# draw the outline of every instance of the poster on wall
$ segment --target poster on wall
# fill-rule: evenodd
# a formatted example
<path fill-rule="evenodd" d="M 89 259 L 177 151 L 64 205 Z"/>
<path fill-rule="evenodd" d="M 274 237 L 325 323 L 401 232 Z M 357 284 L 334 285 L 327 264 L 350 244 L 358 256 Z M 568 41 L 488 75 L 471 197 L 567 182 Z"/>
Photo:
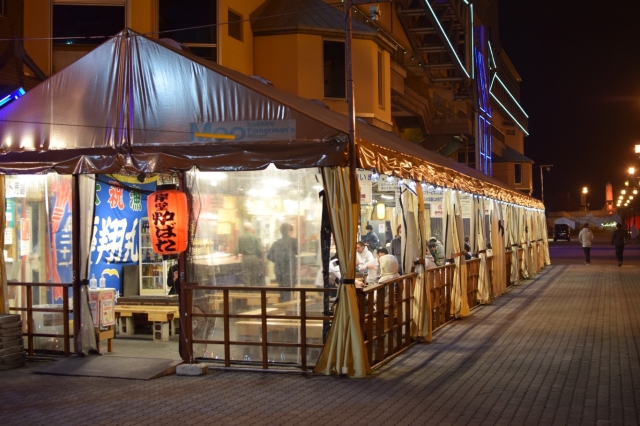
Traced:
<path fill-rule="evenodd" d="M 100 314 L 101 326 L 107 326 L 115 324 L 114 305 L 114 293 L 111 291 L 100 292 L 99 302 L 100 310 Z"/>
<path fill-rule="evenodd" d="M 424 200 L 425 204 L 430 204 L 430 218 L 444 218 L 444 204 L 443 202 L 444 198 L 444 194 L 430 194 L 424 196 Z"/>
<path fill-rule="evenodd" d="M 93 320 L 94 327 L 98 327 L 99 323 L 98 309 L 99 303 L 99 293 L 95 291 L 90 291 L 89 293 L 90 299 L 90 303 L 89 301 L 92 316 Z"/>
<path fill-rule="evenodd" d="M 95 210 L 93 232 L 93 237 L 91 243 L 91 261 L 89 277 L 93 276 L 106 287 L 111 288 L 122 294 L 122 274 L 123 266 L 130 265 L 137 265 L 139 260 L 139 237 L 138 232 L 140 219 L 147 216 L 146 205 L 147 194 L 155 191 L 157 177 L 151 177 L 140 183 L 135 176 L 111 175 L 100 175 L 96 182 Z"/>

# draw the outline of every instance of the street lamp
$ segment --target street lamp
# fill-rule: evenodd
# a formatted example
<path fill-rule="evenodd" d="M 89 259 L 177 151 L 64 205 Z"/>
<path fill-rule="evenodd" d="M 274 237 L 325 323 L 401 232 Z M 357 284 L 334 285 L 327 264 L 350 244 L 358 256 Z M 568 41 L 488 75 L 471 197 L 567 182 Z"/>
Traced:
<path fill-rule="evenodd" d="M 550 171 L 551 167 L 553 167 L 553 165 L 540 165 L 540 172 L 541 192 L 541 200 L 544 205 L 544 195 L 543 176 L 543 168 L 546 168 L 547 171 Z"/>
<path fill-rule="evenodd" d="M 587 211 L 587 205 L 586 198 L 588 193 L 588 189 L 586 186 L 582 188 L 581 201 L 582 206 L 584 207 L 584 211 Z"/>

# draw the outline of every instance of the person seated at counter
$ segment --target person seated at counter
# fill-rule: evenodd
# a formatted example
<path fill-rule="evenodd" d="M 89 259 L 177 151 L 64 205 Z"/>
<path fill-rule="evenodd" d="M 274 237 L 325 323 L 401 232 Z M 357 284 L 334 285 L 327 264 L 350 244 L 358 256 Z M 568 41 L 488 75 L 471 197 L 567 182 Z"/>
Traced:
<path fill-rule="evenodd" d="M 397 260 L 393 255 L 388 254 L 384 254 L 379 257 L 380 271 L 380 277 L 372 282 L 367 281 L 366 283 L 359 279 L 356 279 L 356 287 L 362 288 L 369 285 L 386 283 L 387 282 L 392 281 L 400 277 L 399 270 L 399 266 Z"/>
<path fill-rule="evenodd" d="M 341 277 L 341 273 L 339 265 L 339 261 L 336 253 L 329 262 L 329 287 L 337 287 L 340 281 Z M 316 277 L 315 283 L 316 287 L 324 287 L 324 282 L 323 271 L 321 267 Z"/>
<path fill-rule="evenodd" d="M 399 270 L 399 265 L 397 260 L 395 256 L 388 254 L 380 257 L 380 269 L 381 273 L 378 282 L 380 284 L 388 282 L 393 281 L 400 277 Z"/>
<path fill-rule="evenodd" d="M 372 284 L 377 282 L 376 262 L 374 257 L 372 253 L 368 250 L 363 241 L 358 241 L 356 247 L 356 272 L 361 275 L 367 274 L 365 282 L 368 284 Z"/>
<path fill-rule="evenodd" d="M 243 227 L 244 233 L 238 239 L 238 243 L 235 250 L 235 256 L 241 255 L 242 275 L 242 281 L 245 286 L 265 286 L 263 259 L 263 250 L 261 241 L 259 237 L 255 235 L 255 231 L 253 225 L 249 222 L 244 222 Z"/>
<path fill-rule="evenodd" d="M 436 266 L 441 266 L 441 260 L 439 263 L 437 256 L 437 244 L 434 242 L 429 241 L 431 242 L 428 243 L 428 248 L 431 256 Z"/>
<path fill-rule="evenodd" d="M 431 237 L 428 244 L 435 243 L 435 254 L 434 258 L 436 259 L 436 263 L 440 266 L 443 264 L 445 256 L 445 249 L 443 244 L 439 241 L 437 237 Z"/>
<path fill-rule="evenodd" d="M 465 258 L 466 260 L 470 260 L 472 257 L 470 243 L 470 238 L 469 236 L 465 236 L 464 239 L 464 252 Z"/>

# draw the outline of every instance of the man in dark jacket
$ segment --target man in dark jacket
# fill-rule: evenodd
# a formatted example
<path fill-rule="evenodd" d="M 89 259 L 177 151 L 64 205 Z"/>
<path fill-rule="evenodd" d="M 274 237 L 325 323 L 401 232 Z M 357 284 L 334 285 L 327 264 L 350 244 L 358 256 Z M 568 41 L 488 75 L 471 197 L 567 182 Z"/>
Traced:
<path fill-rule="evenodd" d="M 367 224 L 365 228 L 366 232 L 361 238 L 361 241 L 363 241 L 368 249 L 373 254 L 375 250 L 379 247 L 380 244 L 378 236 L 373 231 L 373 225 Z"/>
<path fill-rule="evenodd" d="M 272 244 L 267 254 L 267 259 L 274 263 L 274 267 L 276 279 L 280 287 L 293 287 L 296 282 L 298 246 L 297 240 L 291 236 L 293 230 L 293 226 L 284 222 L 280 227 L 280 233 L 283 236 Z M 281 301 L 287 301 L 291 299 L 291 292 L 281 292 Z"/>
<path fill-rule="evenodd" d="M 621 266 L 623 261 L 623 254 L 625 242 L 625 238 L 624 231 L 622 228 L 622 224 L 618 223 L 616 226 L 617 228 L 614 232 L 612 236 L 611 245 L 615 247 L 615 251 L 616 257 L 618 261 L 618 266 Z"/>

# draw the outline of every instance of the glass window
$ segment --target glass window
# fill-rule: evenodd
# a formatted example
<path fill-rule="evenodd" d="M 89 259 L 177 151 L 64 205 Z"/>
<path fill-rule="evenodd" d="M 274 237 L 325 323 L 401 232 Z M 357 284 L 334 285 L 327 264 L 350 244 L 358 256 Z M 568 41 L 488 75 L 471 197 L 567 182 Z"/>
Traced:
<path fill-rule="evenodd" d="M 159 0 L 159 29 L 163 38 L 170 38 L 189 47 L 194 54 L 210 61 L 217 61 L 217 24 L 216 7 L 217 1 L 206 0 L 182 0 L 178 2 L 173 0 Z"/>
<path fill-rule="evenodd" d="M 243 41 L 243 19 L 242 15 L 230 9 L 228 11 L 228 25 L 227 23 L 228 31 L 228 35 L 236 40 Z"/>
<path fill-rule="evenodd" d="M 115 35 L 125 27 L 125 10 L 124 6 L 99 6 L 65 5 L 53 5 L 53 45 L 99 45 L 106 41 L 106 38 L 86 38 L 78 39 L 75 37 L 108 36 Z"/>
<path fill-rule="evenodd" d="M 522 164 L 517 163 L 515 164 L 514 165 L 514 180 L 515 184 L 521 184 L 522 182 Z"/>
<path fill-rule="evenodd" d="M 323 45 L 324 65 L 324 96 L 328 98 L 346 98 L 345 66 L 345 46 L 344 42 L 334 41 L 324 41 Z"/>

